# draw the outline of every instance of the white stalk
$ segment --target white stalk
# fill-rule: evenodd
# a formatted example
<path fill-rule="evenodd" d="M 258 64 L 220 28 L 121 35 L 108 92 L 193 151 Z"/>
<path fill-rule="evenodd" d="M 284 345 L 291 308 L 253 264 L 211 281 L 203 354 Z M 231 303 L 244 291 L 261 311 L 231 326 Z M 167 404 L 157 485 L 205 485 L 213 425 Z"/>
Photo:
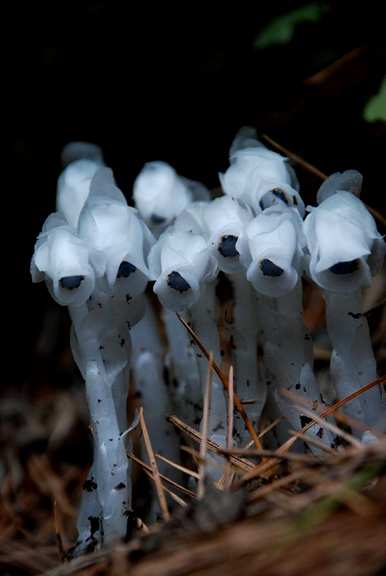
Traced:
<path fill-rule="evenodd" d="M 362 300 L 361 291 L 357 290 L 351 293 L 333 293 L 325 290 L 327 327 L 333 350 L 331 361 L 331 373 L 337 394 L 340 399 L 354 392 L 362 386 L 374 380 L 377 376 L 375 356 L 372 349 L 368 323 L 362 312 Z M 375 387 L 360 396 L 346 405 L 344 409 L 347 415 L 364 422 L 371 427 L 379 423 L 382 412 L 381 393 L 379 387 Z"/>
<path fill-rule="evenodd" d="M 220 349 L 215 306 L 215 284 L 214 280 L 217 270 L 206 241 L 203 236 L 190 230 L 185 232 L 174 228 L 164 233 L 150 251 L 149 258 L 149 266 L 155 280 L 154 290 L 163 305 L 170 310 L 189 315 L 193 328 L 197 333 L 209 350 L 213 352 L 216 362 L 220 362 Z M 212 400 L 211 422 L 209 427 L 210 433 L 219 435 L 217 440 L 225 446 L 226 411 L 222 384 L 214 377 Z M 196 350 L 202 395 L 207 378 L 208 364 L 201 351 Z M 171 342 L 175 342 L 174 326 L 169 323 L 169 327 L 172 334 Z M 221 401 L 216 401 L 219 396 Z M 195 396 L 197 391 L 193 389 Z"/>
<path fill-rule="evenodd" d="M 289 293 L 276 298 L 272 298 L 258 294 L 258 319 L 264 345 L 264 363 L 267 375 L 267 385 L 271 388 L 281 413 L 290 423 L 295 430 L 299 430 L 307 423 L 308 419 L 301 416 L 301 408 L 296 406 L 281 394 L 281 389 L 285 389 L 304 397 L 305 400 L 321 404 L 322 400 L 313 372 L 312 342 L 304 327 L 302 311 L 302 289 L 301 280 L 299 280 L 296 287 Z M 318 425 L 313 425 L 307 433 L 311 436 L 318 436 L 322 441 L 331 446 L 333 444 L 333 440 L 328 430 L 322 428 Z M 310 445 L 311 450 L 315 449 Z"/>
<path fill-rule="evenodd" d="M 237 392 L 242 401 L 253 401 L 253 404 L 245 404 L 245 410 L 255 429 L 257 429 L 266 399 L 266 383 L 259 378 L 258 370 L 257 347 L 256 302 L 256 298 L 252 287 L 245 277 L 245 272 L 228 275 L 233 286 L 234 296 L 234 316 L 231 328 L 232 344 L 232 361 L 234 365 Z M 235 433 L 238 444 L 242 445 L 249 440 L 250 436 L 238 412 L 235 416 Z"/>
<path fill-rule="evenodd" d="M 81 358 L 81 369 L 85 377 L 86 391 L 94 440 L 94 465 L 97 501 L 100 505 L 102 514 L 102 527 L 105 541 L 108 542 L 126 535 L 127 514 L 131 507 L 131 490 L 130 465 L 126 452 L 126 439 L 122 437 L 123 428 L 127 429 L 126 402 L 123 402 L 124 409 L 117 410 L 117 403 L 115 397 L 119 396 L 119 406 L 123 399 L 127 400 L 127 379 L 126 383 L 126 391 L 121 388 L 125 379 L 122 373 L 127 369 L 123 362 L 114 365 L 112 355 L 109 356 L 95 331 L 90 331 L 89 321 L 92 314 L 86 306 L 79 307 L 71 306 L 70 311 L 77 343 L 77 349 L 73 355 Z M 116 345 L 119 345 L 117 333 Z"/>
<path fill-rule="evenodd" d="M 216 305 L 215 282 L 204 282 L 201 287 L 200 298 L 190 309 L 192 326 L 198 336 L 209 352 L 212 352 L 214 359 L 219 365 L 221 361 L 220 344 L 216 313 Z M 213 374 L 212 382 L 211 405 L 208 427 L 208 437 L 220 445 L 225 446 L 226 440 L 227 404 L 222 383 L 216 374 Z M 198 362 L 202 387 L 202 392 L 204 390 L 208 372 L 208 361 L 198 348 L 196 352 Z M 220 468 L 214 467 L 209 473 L 212 478 L 221 477 L 221 472 Z"/>
<path fill-rule="evenodd" d="M 190 337 L 186 330 L 173 311 L 163 308 L 162 313 L 162 317 L 167 337 L 169 349 L 167 363 L 171 370 L 173 378 L 173 386 L 172 395 L 177 415 L 191 426 L 197 426 L 200 422 L 202 414 L 202 392 L 200 380 L 200 374 L 195 350 Z M 181 313 L 186 321 L 189 317 L 189 313 Z"/>
<path fill-rule="evenodd" d="M 309 214 L 304 223 L 304 230 L 310 255 L 309 264 L 309 272 L 312 279 L 323 289 L 327 305 L 327 328 L 334 349 L 331 360 L 331 372 L 339 398 L 351 393 L 363 385 L 376 378 L 376 364 L 372 349 L 367 321 L 362 315 L 361 290 L 370 285 L 372 277 L 382 268 L 386 248 L 382 235 L 378 232 L 375 221 L 367 208 L 359 198 L 362 184 L 362 175 L 354 170 L 331 175 L 323 184 L 317 193 L 318 207 L 308 207 Z M 381 393 L 379 388 L 374 388 L 344 407 L 348 414 L 370 426 L 378 424 L 384 408 L 381 402 Z"/>
<path fill-rule="evenodd" d="M 209 246 L 220 270 L 224 272 L 233 286 L 234 306 L 234 314 L 233 323 L 229 326 L 230 336 L 232 343 L 232 361 L 234 366 L 236 389 L 242 400 L 252 400 L 256 403 L 246 405 L 246 410 L 255 428 L 258 424 L 265 400 L 265 388 L 257 385 L 258 378 L 257 365 L 257 331 L 254 315 L 255 298 L 251 287 L 246 278 L 239 256 L 239 252 L 236 248 L 237 242 L 252 218 L 252 213 L 230 197 L 224 196 L 217 199 L 203 208 L 203 216 Z M 249 435 L 239 414 L 235 414 L 235 425 L 236 439 L 239 445 L 243 444 L 249 439 Z"/>
<path fill-rule="evenodd" d="M 150 299 L 146 297 L 145 314 L 142 320 L 131 329 L 132 342 L 131 364 L 133 368 L 136 390 L 140 395 L 151 440 L 154 451 L 178 463 L 180 458 L 178 438 L 172 425 L 167 422 L 167 417 L 173 413 L 170 398 L 170 392 L 164 377 L 164 362 L 165 350 L 161 342 L 157 320 Z M 160 460 L 158 466 L 160 473 L 164 473 L 176 481 L 180 481 L 180 473 Z M 158 499 L 153 499 L 151 516 L 155 520 L 160 513 Z"/>

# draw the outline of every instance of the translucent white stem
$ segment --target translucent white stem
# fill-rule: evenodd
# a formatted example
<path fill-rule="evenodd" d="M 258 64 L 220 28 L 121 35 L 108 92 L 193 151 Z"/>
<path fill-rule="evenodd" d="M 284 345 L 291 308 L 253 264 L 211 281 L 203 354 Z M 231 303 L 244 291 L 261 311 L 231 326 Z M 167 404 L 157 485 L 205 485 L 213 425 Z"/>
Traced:
<path fill-rule="evenodd" d="M 245 405 L 245 409 L 249 418 L 257 430 L 259 422 L 265 403 L 267 387 L 265 381 L 260 381 L 258 373 L 257 350 L 256 300 L 254 291 L 243 273 L 228 276 L 234 288 L 234 316 L 231 328 L 232 346 L 232 361 L 234 365 L 235 372 L 236 390 L 242 401 L 251 401 L 255 403 Z M 239 445 L 242 445 L 249 440 L 250 436 L 240 415 L 235 412 L 235 436 Z"/>
<path fill-rule="evenodd" d="M 331 359 L 331 373 L 338 397 L 342 398 L 352 393 L 362 386 L 372 381 L 377 377 L 375 357 L 372 348 L 367 320 L 362 314 L 362 299 L 360 291 L 356 291 L 350 294 L 342 294 L 323 291 L 327 307 L 326 312 L 328 333 L 333 347 L 333 353 Z M 382 411 L 381 392 L 379 387 L 375 387 L 360 396 L 355 400 L 346 405 L 344 409 L 348 415 L 371 426 L 377 425 L 382 417 Z"/>
<path fill-rule="evenodd" d="M 132 342 L 132 363 L 136 388 L 136 392 L 140 394 L 146 421 L 154 451 L 178 463 L 180 459 L 179 442 L 173 426 L 167 422 L 167 417 L 173 413 L 170 398 L 170 392 L 164 377 L 164 362 L 165 350 L 160 337 L 158 323 L 150 299 L 146 299 L 145 315 L 142 320 L 131 329 Z M 163 462 L 158 460 L 159 471 L 177 481 L 181 481 L 181 474 Z M 153 498 L 152 515 L 155 520 L 160 511 L 157 498 Z"/>
<path fill-rule="evenodd" d="M 90 362 L 87 367 L 86 388 L 94 436 L 95 448 L 95 468 L 98 498 L 102 508 L 103 527 L 105 541 L 110 542 L 125 535 L 127 523 L 127 514 L 131 507 L 131 479 L 129 475 L 129 466 L 126 449 L 125 441 L 122 437 L 111 388 L 111 383 L 107 380 L 102 362 Z"/>
<path fill-rule="evenodd" d="M 167 362 L 170 367 L 173 378 L 173 390 L 172 392 L 177 414 L 180 418 L 192 426 L 197 426 L 200 422 L 202 414 L 202 392 L 200 380 L 200 373 L 195 350 L 190 337 L 188 333 L 174 312 L 164 308 L 162 312 L 162 316 L 167 336 L 169 348 L 169 354 Z M 190 316 L 188 312 L 182 315 L 187 321 Z"/>
<path fill-rule="evenodd" d="M 127 514 L 131 507 L 131 491 L 130 464 L 126 454 L 127 449 L 126 444 L 128 440 L 122 437 L 122 431 L 128 427 L 126 406 L 128 382 L 126 378 L 127 373 L 128 359 L 125 361 L 118 330 L 106 324 L 106 318 L 113 318 L 107 309 L 109 303 L 102 295 L 98 295 L 99 305 L 91 311 L 86 305 L 79 307 L 69 307 L 76 338 L 72 341 L 75 357 L 85 378 L 86 391 L 94 440 L 94 459 L 93 470 L 95 474 L 96 493 L 95 506 L 95 517 L 100 517 L 105 541 L 109 542 L 126 534 Z M 88 502 L 80 507 L 92 508 L 92 500 L 86 496 Z M 84 523 L 82 518 L 80 529 Z M 101 312 L 95 313 L 95 309 Z"/>
<path fill-rule="evenodd" d="M 208 350 L 213 353 L 214 360 L 220 365 L 221 360 L 220 345 L 216 312 L 216 305 L 215 282 L 205 283 L 201 286 L 200 299 L 190 308 L 192 326 L 194 330 Z M 227 404 L 222 383 L 215 373 L 213 374 L 212 383 L 211 406 L 208 425 L 208 437 L 222 446 L 226 445 Z M 200 350 L 196 348 L 196 355 L 198 360 L 202 390 L 204 392 L 208 373 L 208 361 Z M 221 469 L 215 466 L 213 468 L 209 466 L 208 471 L 209 475 L 213 478 L 219 478 L 222 473 Z M 215 457 L 213 461 L 222 463 L 222 460 L 217 460 Z"/>
<path fill-rule="evenodd" d="M 309 419 L 301 416 L 301 409 L 280 393 L 280 389 L 286 389 L 295 393 L 309 401 L 321 403 L 321 395 L 313 371 L 313 359 L 311 338 L 306 332 L 303 320 L 302 305 L 302 286 L 300 280 L 295 289 L 286 295 L 279 298 L 269 298 L 259 294 L 257 299 L 258 305 L 258 322 L 261 329 L 261 337 L 264 349 L 264 361 L 267 377 L 267 385 L 273 388 L 273 393 L 281 413 L 290 423 L 295 430 L 300 430 Z M 330 446 L 334 443 L 329 431 L 314 424 L 306 434 L 317 436 Z"/>

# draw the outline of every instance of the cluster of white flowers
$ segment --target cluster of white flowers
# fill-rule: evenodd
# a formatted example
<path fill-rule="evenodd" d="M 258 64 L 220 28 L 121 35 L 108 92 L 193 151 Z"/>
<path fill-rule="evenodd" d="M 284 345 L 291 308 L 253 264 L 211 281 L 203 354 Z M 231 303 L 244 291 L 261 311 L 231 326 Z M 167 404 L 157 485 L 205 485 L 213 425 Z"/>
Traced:
<path fill-rule="evenodd" d="M 304 207 L 297 178 L 287 159 L 260 144 L 253 129 L 245 128 L 238 133 L 230 149 L 230 166 L 219 178 L 225 195 L 212 200 L 205 186 L 181 177 L 166 162 L 148 162 L 135 181 L 133 195 L 136 208 L 129 208 L 97 146 L 81 143 L 68 145 L 63 154 L 64 169 L 58 181 L 57 212 L 48 217 L 37 240 L 31 266 L 33 281 L 45 280 L 50 293 L 59 304 L 68 306 L 73 323 L 72 345 L 75 358 L 84 377 L 94 433 L 94 464 L 90 473 L 97 486 L 96 494 L 84 499 L 78 525 L 81 548 L 97 535 L 91 535 L 84 518 L 99 517 L 105 538 L 110 539 L 125 533 L 125 514 L 131 506 L 130 470 L 126 456 L 128 427 L 126 405 L 130 360 L 150 424 L 159 421 L 157 407 L 173 407 L 190 425 L 197 426 L 202 415 L 202 392 L 207 375 L 207 363 L 176 317 L 176 311 L 188 321 L 220 366 L 222 358 L 216 290 L 220 278 L 227 278 L 233 290 L 234 310 L 228 331 L 236 389 L 254 426 L 258 428 L 261 414 L 284 416 L 291 428 L 301 429 L 306 421 L 300 409 L 280 393 L 283 388 L 303 396 L 315 411 L 324 404 L 313 370 L 312 342 L 303 323 L 302 276 L 306 276 L 322 288 L 327 304 L 327 326 L 332 345 L 331 375 L 339 398 L 377 376 L 367 323 L 361 311 L 361 289 L 369 285 L 384 261 L 385 245 L 373 218 L 359 198 L 362 180 L 359 173 L 352 170 L 330 176 L 317 192 L 318 207 Z M 220 380 L 214 377 L 208 436 L 219 445 L 226 445 L 227 401 Z M 380 390 L 375 388 L 348 406 L 348 413 L 371 429 L 384 417 Z M 162 316 L 168 341 L 168 352 L 164 354 L 150 297 L 144 293 L 150 280 L 163 308 Z M 332 447 L 335 441 L 328 430 L 315 424 L 308 429 L 309 449 L 318 450 L 312 436 Z M 234 440 L 240 447 L 250 440 L 242 421 L 236 414 Z M 163 362 L 173 372 L 176 385 L 173 392 L 163 387 Z M 176 441 L 153 427 L 162 451 Z M 208 469 L 214 479 L 219 477 L 218 462 Z M 257 346 L 264 352 L 258 363 Z M 134 341 L 131 355 L 129 328 Z M 170 453 L 176 454 L 175 443 Z"/>

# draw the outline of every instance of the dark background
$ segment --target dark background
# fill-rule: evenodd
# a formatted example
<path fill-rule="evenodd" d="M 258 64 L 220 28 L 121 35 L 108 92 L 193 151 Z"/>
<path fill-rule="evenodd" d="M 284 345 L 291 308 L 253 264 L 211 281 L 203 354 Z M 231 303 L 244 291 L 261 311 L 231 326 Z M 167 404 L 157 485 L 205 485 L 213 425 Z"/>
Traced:
<path fill-rule="evenodd" d="M 364 105 L 372 94 L 376 93 L 385 72 L 381 3 L 325 2 L 326 12 L 319 22 L 299 24 L 290 44 L 255 50 L 253 42 L 269 21 L 305 2 L 257 2 L 201 5 L 197 2 L 144 4 L 93 0 L 73 2 L 56 1 L 46 5 L 14 3 L 11 15 L 2 21 L 11 37 L 3 56 L 3 87 L 8 101 L 2 110 L 4 122 L 11 121 L 11 182 L 3 193 L 10 206 L 3 207 L 5 263 L 3 269 L 4 336 L 3 349 L 3 385 L 31 389 L 38 380 L 53 378 L 47 366 L 57 366 L 56 347 L 68 340 L 68 326 L 63 314 L 56 323 L 56 331 L 44 332 L 53 341 L 42 345 L 42 329 L 56 313 L 44 286 L 30 284 L 29 263 L 36 237 L 47 214 L 54 209 L 56 180 L 60 170 L 60 150 L 70 140 L 84 140 L 99 143 L 123 190 L 129 199 L 132 181 L 145 161 L 160 159 L 170 162 L 181 174 L 217 187 L 217 172 L 226 168 L 230 141 L 241 124 L 252 124 L 327 173 L 354 167 L 362 171 L 365 178 L 364 200 L 381 210 L 385 193 L 384 175 L 386 135 L 384 124 L 364 122 L 362 115 Z M 319 182 L 299 168 L 305 201 L 313 202 Z M 357 49 L 347 60 L 328 69 L 336 60 Z M 306 80 L 327 67 L 327 72 L 308 82 Z"/>

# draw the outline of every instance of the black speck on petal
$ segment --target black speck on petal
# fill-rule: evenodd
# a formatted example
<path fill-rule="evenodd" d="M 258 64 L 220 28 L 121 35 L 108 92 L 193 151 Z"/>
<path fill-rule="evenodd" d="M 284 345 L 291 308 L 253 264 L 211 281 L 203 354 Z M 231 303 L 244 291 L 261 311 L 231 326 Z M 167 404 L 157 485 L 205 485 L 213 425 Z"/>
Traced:
<path fill-rule="evenodd" d="M 188 291 L 191 287 L 187 281 L 177 272 L 176 271 L 172 271 L 168 276 L 167 283 L 169 286 L 180 293 Z"/>
<path fill-rule="evenodd" d="M 263 274 L 263 275 L 273 277 L 278 277 L 282 275 L 284 271 L 282 268 L 274 264 L 271 260 L 267 259 L 263 259 L 260 263 L 260 268 Z"/>
<path fill-rule="evenodd" d="M 238 238 L 233 235 L 224 235 L 222 238 L 220 243 L 218 247 L 218 250 L 222 256 L 227 257 L 235 257 L 239 255 L 238 251 L 236 249 L 236 243 Z"/>
<path fill-rule="evenodd" d="M 61 287 L 66 289 L 71 290 L 78 288 L 83 280 L 84 280 L 84 276 L 82 275 L 75 275 L 73 276 L 69 276 L 60 278 L 59 282 Z"/>
<path fill-rule="evenodd" d="M 130 274 L 134 273 L 137 269 L 134 265 L 126 261 L 122 261 L 119 267 L 117 275 L 117 278 L 125 278 L 129 277 Z"/>
<path fill-rule="evenodd" d="M 360 260 L 356 259 L 354 260 L 343 262 L 339 262 L 330 267 L 330 271 L 335 274 L 337 275 L 341 275 L 348 274 L 355 272 L 359 267 L 359 261 Z"/>

